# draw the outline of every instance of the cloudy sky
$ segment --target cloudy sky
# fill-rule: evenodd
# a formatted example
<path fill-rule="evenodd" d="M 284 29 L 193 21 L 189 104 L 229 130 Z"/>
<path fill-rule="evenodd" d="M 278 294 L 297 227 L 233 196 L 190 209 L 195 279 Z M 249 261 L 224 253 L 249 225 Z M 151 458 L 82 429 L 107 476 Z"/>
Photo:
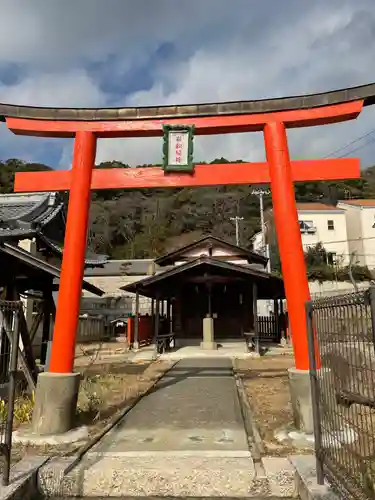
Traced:
<path fill-rule="evenodd" d="M 260 98 L 310 93 L 363 84 L 375 81 L 375 17 L 374 0 L 76 0 L 1 0 L 0 33 L 0 102 L 30 105 L 95 107 L 111 106 L 172 104 Z M 357 121 L 326 127 L 289 131 L 289 139 L 293 157 L 299 158 L 352 155 L 360 156 L 364 167 L 375 163 L 375 107 L 365 109 Z M 70 168 L 72 143 L 64 140 L 17 137 L 8 132 L 4 124 L 0 124 L 0 160 L 14 157 L 47 163 L 56 168 Z M 261 134 L 239 134 L 230 136 L 196 137 L 196 160 L 210 160 L 219 156 L 235 159 L 263 160 L 264 153 Z M 98 147 L 97 161 L 118 160 L 134 165 L 161 161 L 161 139 L 156 139 L 100 140 Z"/>

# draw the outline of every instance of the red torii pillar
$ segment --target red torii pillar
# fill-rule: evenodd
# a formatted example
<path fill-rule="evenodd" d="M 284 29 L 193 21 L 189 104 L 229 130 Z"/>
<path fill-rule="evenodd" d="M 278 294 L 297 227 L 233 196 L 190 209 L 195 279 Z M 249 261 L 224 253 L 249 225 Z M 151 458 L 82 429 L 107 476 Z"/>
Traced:
<path fill-rule="evenodd" d="M 359 160 L 328 160 L 297 162 L 290 162 L 286 132 L 286 128 L 304 127 L 338 122 L 356 118 L 362 109 L 362 101 L 302 110 L 297 110 L 260 114 L 249 114 L 158 120 L 134 120 L 109 122 L 57 121 L 6 118 L 10 130 L 17 134 L 53 137 L 74 137 L 75 142 L 72 172 L 58 172 L 16 173 L 15 191 L 37 191 L 70 190 L 69 204 L 56 319 L 51 356 L 50 371 L 56 374 L 69 374 L 73 371 L 75 343 L 83 274 L 91 189 L 143 187 L 167 187 L 271 182 L 273 207 L 294 349 L 296 371 L 306 371 L 309 367 L 305 307 L 305 303 L 310 297 L 302 244 L 295 201 L 293 180 L 319 180 L 355 178 L 360 176 Z M 264 131 L 267 164 L 256 164 L 259 172 L 251 170 L 252 164 L 197 166 L 194 174 L 166 174 L 159 168 L 135 169 L 95 170 L 92 176 L 95 159 L 96 139 L 102 137 L 147 137 L 162 136 L 162 124 L 195 125 L 195 134 L 201 135 L 256 131 Z M 307 385 L 297 397 L 304 396 Z"/>

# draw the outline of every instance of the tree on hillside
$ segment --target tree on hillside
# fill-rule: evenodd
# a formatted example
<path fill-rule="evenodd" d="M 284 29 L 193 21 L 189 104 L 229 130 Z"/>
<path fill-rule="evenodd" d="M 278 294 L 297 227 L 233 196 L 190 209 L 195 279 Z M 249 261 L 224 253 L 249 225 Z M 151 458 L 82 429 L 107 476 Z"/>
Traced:
<path fill-rule="evenodd" d="M 252 195 L 253 186 L 244 185 L 190 188 L 146 189 L 124 190 L 101 190 L 93 193 L 90 222 L 90 245 L 98 252 L 106 253 L 112 257 L 121 258 L 155 257 L 178 245 L 179 237 L 183 236 L 181 246 L 191 233 L 196 236 L 211 234 L 229 241 L 235 243 L 235 227 L 229 218 L 238 215 L 244 218 L 240 226 L 242 247 L 251 248 L 251 236 L 260 229 L 259 210 L 259 199 Z M 321 201 L 334 204 L 338 199 L 353 198 L 375 198 L 375 166 L 362 173 L 361 179 L 336 182 L 318 182 L 296 183 L 295 192 L 297 201 Z M 30 164 L 17 159 L 11 159 L 0 163 L 0 193 L 13 193 L 14 181 L 14 173 L 22 171 L 50 170 L 49 166 L 35 163 Z M 279 269 L 279 263 L 276 234 L 271 247 L 271 260 L 273 269 Z M 109 161 L 97 165 L 98 168 L 129 168 L 129 165 L 116 161 Z M 264 197 L 266 211 L 271 205 L 271 197 Z M 226 158 L 217 158 L 211 163 L 223 163 L 228 162 Z"/>

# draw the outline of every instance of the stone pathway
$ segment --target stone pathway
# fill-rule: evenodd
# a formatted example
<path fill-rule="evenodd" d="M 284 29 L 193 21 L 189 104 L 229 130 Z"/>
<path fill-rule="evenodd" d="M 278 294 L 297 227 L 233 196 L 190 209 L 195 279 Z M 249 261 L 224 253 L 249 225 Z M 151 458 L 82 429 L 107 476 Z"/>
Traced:
<path fill-rule="evenodd" d="M 253 461 L 249 448 L 248 437 L 245 430 L 231 359 L 222 357 L 210 358 L 181 359 L 157 384 L 152 392 L 141 400 L 83 459 L 81 463 L 61 481 L 61 472 L 68 464 L 68 458 L 47 464 L 38 482 L 45 485 L 44 490 L 51 495 L 67 498 L 72 497 L 107 497 L 128 498 L 136 496 L 151 497 L 213 497 L 271 499 L 294 496 L 294 482 L 295 468 L 287 458 L 263 458 L 261 463 Z M 55 482 L 59 485 L 57 496 Z"/>
<path fill-rule="evenodd" d="M 153 391 L 132 409 L 120 424 L 103 439 L 88 455 L 83 464 L 84 475 L 82 496 L 112 495 L 197 496 L 248 496 L 252 486 L 255 472 L 252 458 L 249 450 L 230 359 L 226 358 L 182 359 L 155 387 Z"/>
<path fill-rule="evenodd" d="M 178 362 L 156 386 L 152 393 L 140 401 L 115 430 L 102 441 L 95 451 L 116 453 L 123 452 L 170 452 L 174 451 L 189 452 L 205 451 L 248 452 L 248 445 L 230 359 L 211 359 L 187 359 Z"/>

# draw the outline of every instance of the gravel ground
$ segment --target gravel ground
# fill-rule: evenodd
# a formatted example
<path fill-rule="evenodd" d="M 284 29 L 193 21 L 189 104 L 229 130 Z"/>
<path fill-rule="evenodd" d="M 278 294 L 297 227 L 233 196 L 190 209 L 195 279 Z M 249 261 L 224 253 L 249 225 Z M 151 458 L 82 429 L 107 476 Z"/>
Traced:
<path fill-rule="evenodd" d="M 290 396 L 287 370 L 295 365 L 293 356 L 270 356 L 268 357 L 245 359 L 237 361 L 237 373 L 241 376 L 250 405 L 266 451 L 268 456 L 286 456 L 290 454 L 309 452 L 298 448 L 288 443 L 280 443 L 275 437 L 275 433 L 281 429 L 293 429 L 293 417 Z"/>

